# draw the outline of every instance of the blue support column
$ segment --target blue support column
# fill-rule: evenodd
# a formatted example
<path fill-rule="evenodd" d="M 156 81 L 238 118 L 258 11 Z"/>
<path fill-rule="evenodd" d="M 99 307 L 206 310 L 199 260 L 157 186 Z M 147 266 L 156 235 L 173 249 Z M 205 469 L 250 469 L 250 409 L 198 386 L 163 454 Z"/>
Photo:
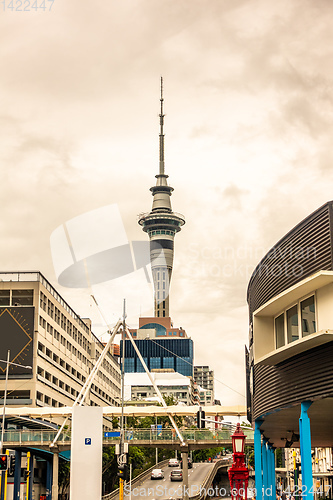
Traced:
<path fill-rule="evenodd" d="M 272 457 L 272 477 L 273 493 L 274 499 L 276 495 L 276 483 L 275 466 L 275 449 L 273 445 L 271 449 Z"/>
<path fill-rule="evenodd" d="M 302 482 L 303 494 L 303 498 L 309 500 L 313 499 L 313 484 L 312 469 L 311 446 L 311 435 L 310 420 L 307 412 L 310 407 L 312 403 L 311 401 L 306 401 L 301 403 L 301 415 L 299 419 L 300 442 L 301 460 Z"/>
<path fill-rule="evenodd" d="M 52 496 L 52 484 L 53 466 L 53 462 L 48 460 L 47 461 L 46 480 L 46 500 L 51 500 Z"/>
<path fill-rule="evenodd" d="M 14 474 L 13 495 L 13 500 L 19 500 L 20 498 L 20 493 L 21 473 L 21 451 L 17 450 L 15 450 L 15 467 Z"/>
<path fill-rule="evenodd" d="M 267 440 L 265 437 L 263 440 L 262 446 L 262 450 L 263 480 L 263 484 L 264 492 L 263 496 L 264 500 L 267 500 L 267 495 L 266 495 L 268 484 L 268 457 L 267 444 Z"/>
<path fill-rule="evenodd" d="M 254 443 L 255 465 L 255 486 L 257 494 L 256 496 L 257 500 L 262 500 L 262 492 L 263 482 L 262 471 L 263 473 L 262 460 L 261 437 L 260 427 L 263 421 L 262 419 L 257 419 L 255 422 L 254 439 Z"/>
<path fill-rule="evenodd" d="M 269 476 L 268 486 L 270 489 L 272 498 L 275 494 L 275 462 L 274 449 L 272 445 L 268 443 L 268 452 L 269 462 L 268 466 Z"/>

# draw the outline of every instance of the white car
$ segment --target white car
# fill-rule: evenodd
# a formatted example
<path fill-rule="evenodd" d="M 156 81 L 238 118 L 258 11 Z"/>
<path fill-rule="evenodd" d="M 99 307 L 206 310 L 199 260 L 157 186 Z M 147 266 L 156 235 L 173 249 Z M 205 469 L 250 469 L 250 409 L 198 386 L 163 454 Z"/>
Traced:
<path fill-rule="evenodd" d="M 170 459 L 169 460 L 169 464 L 168 462 L 169 467 L 177 467 L 179 466 L 179 462 L 178 459 L 174 458 Z"/>
<path fill-rule="evenodd" d="M 151 473 L 151 479 L 162 479 L 164 478 L 164 474 L 162 470 L 163 469 L 153 469 Z"/>

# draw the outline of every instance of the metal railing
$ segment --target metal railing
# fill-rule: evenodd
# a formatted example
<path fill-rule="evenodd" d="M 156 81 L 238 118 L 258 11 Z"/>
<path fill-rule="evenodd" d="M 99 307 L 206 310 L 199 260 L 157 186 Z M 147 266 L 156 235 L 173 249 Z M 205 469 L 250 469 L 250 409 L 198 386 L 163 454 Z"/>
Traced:
<path fill-rule="evenodd" d="M 151 473 L 152 470 L 156 468 L 161 468 L 167 465 L 168 463 L 168 459 L 160 462 L 147 469 L 134 478 L 131 482 L 131 487 L 136 487 L 140 484 L 145 480 L 150 477 Z M 112 493 L 102 496 L 102 500 L 112 500 L 117 498 L 119 494 L 119 488 L 115 489 Z"/>
<path fill-rule="evenodd" d="M 41 445 L 47 445 L 52 442 L 57 432 L 56 430 L 6 430 L 4 433 L 4 443 L 17 443 L 19 446 L 27 443 L 37 443 Z M 174 430 L 170 428 L 157 431 L 153 429 L 135 429 L 125 429 L 125 441 L 129 443 L 152 442 L 162 441 L 179 443 L 179 439 Z M 199 429 L 181 429 L 182 436 L 186 442 L 207 441 L 213 443 L 221 441 L 231 443 L 231 435 L 233 431 L 227 428 L 219 430 Z M 70 444 L 71 438 L 71 432 L 68 430 L 61 432 L 58 442 L 64 444 Z M 103 436 L 103 444 L 111 444 L 120 440 L 120 436 L 114 436 L 109 437 Z M 253 440 L 253 430 L 249 428 L 249 430 L 243 429 L 244 433 L 249 440 Z"/>
<path fill-rule="evenodd" d="M 125 440 L 130 442 L 131 441 L 179 441 L 178 437 L 173 429 L 164 429 L 157 431 L 154 429 L 138 429 L 127 429 L 125 432 Z M 233 431 L 228 428 L 224 428 L 219 430 L 199 429 L 181 429 L 182 435 L 185 441 L 230 441 L 231 444 L 231 436 Z M 243 429 L 245 435 L 248 439 L 253 440 L 253 431 L 250 427 L 249 430 Z M 104 437 L 104 441 L 113 441 L 120 438 L 113 436 L 109 438 Z"/>
<path fill-rule="evenodd" d="M 52 431 L 38 430 L 6 430 L 4 433 L 4 443 L 15 443 L 18 445 L 24 445 L 28 443 L 35 444 L 45 445 L 49 445 L 53 440 L 57 434 L 57 430 Z M 70 431 L 65 431 L 60 434 L 58 442 L 62 444 L 70 444 L 71 440 L 71 435 Z"/>

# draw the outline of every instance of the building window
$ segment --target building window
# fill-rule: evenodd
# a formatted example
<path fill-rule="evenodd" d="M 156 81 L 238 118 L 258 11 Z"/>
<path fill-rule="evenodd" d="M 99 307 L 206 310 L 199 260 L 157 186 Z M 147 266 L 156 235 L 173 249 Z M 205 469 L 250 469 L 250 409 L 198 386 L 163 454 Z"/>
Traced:
<path fill-rule="evenodd" d="M 287 342 L 290 343 L 299 339 L 298 324 L 298 315 L 297 304 L 290 309 L 286 311 L 287 329 Z"/>
<path fill-rule="evenodd" d="M 301 302 L 301 308 L 302 330 L 302 335 L 305 336 L 316 332 L 315 309 L 314 296 L 312 296 Z"/>
<path fill-rule="evenodd" d="M 10 290 L 0 290 L 0 306 L 9 306 L 10 304 Z"/>
<path fill-rule="evenodd" d="M 40 307 L 45 311 L 46 311 L 47 305 L 47 299 L 45 295 L 41 292 L 40 295 Z"/>
<path fill-rule="evenodd" d="M 19 306 L 26 305 L 33 305 L 33 290 L 12 290 L 12 305 L 21 305 Z"/>
<path fill-rule="evenodd" d="M 48 302 L 48 313 L 51 318 L 53 318 L 54 314 L 54 305 L 49 299 Z"/>
<path fill-rule="evenodd" d="M 315 297 L 313 295 L 299 302 L 290 308 L 285 310 L 285 311 L 275 318 L 275 344 L 277 349 L 287 344 L 289 344 L 300 339 L 301 338 L 316 332 L 315 303 Z"/>

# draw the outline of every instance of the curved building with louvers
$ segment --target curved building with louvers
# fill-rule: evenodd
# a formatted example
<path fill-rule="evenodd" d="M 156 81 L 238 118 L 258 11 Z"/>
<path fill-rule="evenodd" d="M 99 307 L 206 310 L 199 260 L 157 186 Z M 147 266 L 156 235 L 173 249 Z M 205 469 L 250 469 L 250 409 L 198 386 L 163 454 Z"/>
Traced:
<path fill-rule="evenodd" d="M 154 287 L 154 317 L 169 317 L 169 291 L 173 265 L 174 247 L 174 240 L 176 233 L 180 231 L 185 222 L 185 220 L 183 216 L 172 211 L 171 202 L 171 196 L 173 189 L 167 182 L 168 177 L 165 173 L 164 146 L 164 135 L 163 90 L 163 81 L 161 77 L 160 120 L 159 149 L 159 172 L 156 176 L 156 185 L 150 188 L 153 196 L 152 210 L 148 213 L 140 215 L 139 222 L 144 232 L 148 234 L 150 241 L 150 257 Z"/>
<path fill-rule="evenodd" d="M 304 487 L 310 491 L 312 480 L 311 447 L 333 447 L 333 361 L 333 201 L 319 208 L 287 233 L 264 257 L 253 272 L 248 287 L 247 297 L 249 308 L 249 348 L 247 352 L 247 393 L 248 419 L 255 425 L 256 487 L 260 489 L 273 483 L 272 455 L 274 448 L 293 447 L 300 448 L 302 458 L 300 478 Z"/>

